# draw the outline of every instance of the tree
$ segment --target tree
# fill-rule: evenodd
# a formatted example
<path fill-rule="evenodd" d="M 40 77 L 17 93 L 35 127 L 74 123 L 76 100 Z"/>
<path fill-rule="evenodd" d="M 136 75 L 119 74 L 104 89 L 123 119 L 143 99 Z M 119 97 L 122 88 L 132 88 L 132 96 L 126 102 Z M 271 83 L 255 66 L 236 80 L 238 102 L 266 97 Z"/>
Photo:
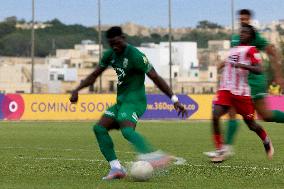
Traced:
<path fill-rule="evenodd" d="M 217 24 L 218 23 L 215 23 L 205 20 L 201 21 L 199 21 L 197 27 L 197 28 L 202 29 L 220 29 L 224 28 L 222 26 Z"/>
<path fill-rule="evenodd" d="M 5 20 L 5 22 L 10 23 L 14 23 L 14 25 L 17 21 L 17 17 L 15 16 L 9 16 L 11 17 L 6 17 Z"/>
<path fill-rule="evenodd" d="M 0 53 L 1 55 L 12 56 L 30 56 L 30 33 L 26 31 L 24 31 L 19 32 L 15 32 L 5 36 L 6 37 L 1 38 L 0 43 Z"/>
<path fill-rule="evenodd" d="M 284 29 L 279 25 L 277 25 L 276 28 L 277 32 L 278 31 L 280 35 L 284 35 Z"/>
<path fill-rule="evenodd" d="M 229 34 L 223 33 L 224 32 L 213 33 L 208 31 L 204 31 L 196 30 L 197 29 L 193 30 L 189 33 L 183 37 L 182 36 L 181 41 L 193 41 L 197 42 L 198 49 L 199 48 L 207 48 L 208 46 L 208 41 L 211 40 L 226 40 L 230 38 Z"/>
<path fill-rule="evenodd" d="M 8 34 L 12 33 L 16 31 L 16 25 L 15 27 L 16 23 L 15 22 L 5 21 L 6 22 L 1 22 L 0 25 L 0 38 L 3 37 Z"/>
<path fill-rule="evenodd" d="M 97 42 L 97 31 L 91 27 L 87 27 L 80 25 L 66 25 L 62 23 L 57 19 L 47 22 L 53 26 L 36 30 L 35 35 L 35 55 L 37 56 L 44 57 L 50 55 L 54 50 L 54 41 L 56 41 L 56 48 L 66 49 L 67 48 L 73 48 L 75 44 L 79 44 L 82 40 L 89 39 Z M 30 53 L 31 30 L 16 29 L 11 23 L 3 22 L 0 25 L 0 54 L 8 56 L 30 56 L 29 51 Z"/>

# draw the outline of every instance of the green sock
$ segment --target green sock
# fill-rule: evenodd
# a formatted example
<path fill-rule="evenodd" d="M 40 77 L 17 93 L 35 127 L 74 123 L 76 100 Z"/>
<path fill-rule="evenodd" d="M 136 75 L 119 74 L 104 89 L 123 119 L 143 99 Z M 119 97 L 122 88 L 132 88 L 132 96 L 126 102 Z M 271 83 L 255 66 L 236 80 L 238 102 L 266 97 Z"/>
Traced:
<path fill-rule="evenodd" d="M 106 159 L 107 161 L 111 161 L 117 159 L 114 149 L 114 145 L 112 140 L 106 128 L 102 126 L 98 125 L 95 125 L 93 128 L 93 130 L 96 136 L 100 149 L 102 153 Z"/>
<path fill-rule="evenodd" d="M 147 141 L 138 133 L 132 128 L 130 127 L 125 127 L 121 129 L 121 131 L 125 139 L 126 139 L 131 143 L 133 144 L 137 152 L 142 153 L 148 153 L 153 152 L 153 149 Z"/>
<path fill-rule="evenodd" d="M 227 144 L 232 145 L 233 143 L 234 137 L 238 128 L 239 125 L 237 120 L 229 120 L 227 123 L 227 132 L 225 140 L 225 144 Z"/>
<path fill-rule="evenodd" d="M 272 121 L 278 123 L 284 123 L 284 112 L 277 110 L 272 110 Z"/>

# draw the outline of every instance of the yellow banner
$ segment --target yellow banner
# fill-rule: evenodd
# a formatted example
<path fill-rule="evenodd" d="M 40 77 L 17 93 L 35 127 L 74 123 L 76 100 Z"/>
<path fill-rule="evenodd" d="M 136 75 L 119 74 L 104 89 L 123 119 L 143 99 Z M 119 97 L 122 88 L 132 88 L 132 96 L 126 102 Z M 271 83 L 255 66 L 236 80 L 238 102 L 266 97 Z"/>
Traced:
<path fill-rule="evenodd" d="M 109 107 L 116 103 L 116 95 L 112 94 L 97 94 L 79 95 L 79 100 L 77 104 L 71 104 L 69 101 L 70 94 L 0 94 L 0 120 L 98 120 Z M 181 102 L 186 106 L 190 114 L 189 120 L 211 119 L 212 109 L 212 102 L 215 95 L 182 95 L 186 97 L 181 98 Z M 166 96 L 160 95 L 148 95 L 148 109 L 142 118 L 143 119 L 179 119 L 170 100 Z M 156 109 L 156 101 L 167 107 L 161 106 L 161 109 Z"/>
<path fill-rule="evenodd" d="M 196 112 L 188 119 L 194 120 L 207 119 L 211 119 L 212 113 L 212 103 L 214 96 L 215 95 L 187 95 L 192 99 L 198 104 L 198 108 L 197 112 Z"/>
<path fill-rule="evenodd" d="M 43 94 L 39 94 L 31 95 L 26 94 L 22 95 L 25 103 L 25 110 L 21 120 L 98 120 L 104 111 L 109 107 L 115 103 L 116 99 L 116 95 L 111 94 L 97 95 L 79 95 L 79 100 L 77 104 L 70 104 L 69 99 L 70 95 Z"/>

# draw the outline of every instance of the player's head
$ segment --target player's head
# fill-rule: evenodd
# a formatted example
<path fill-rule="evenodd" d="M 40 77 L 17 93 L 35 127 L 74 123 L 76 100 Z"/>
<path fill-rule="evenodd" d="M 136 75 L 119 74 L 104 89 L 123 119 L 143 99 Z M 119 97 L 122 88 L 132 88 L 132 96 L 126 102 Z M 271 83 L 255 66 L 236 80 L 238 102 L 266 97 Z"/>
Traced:
<path fill-rule="evenodd" d="M 126 45 L 125 38 L 125 37 L 122 31 L 121 27 L 117 26 L 113 26 L 115 27 L 112 27 L 106 31 L 106 37 L 111 48 L 117 53 L 122 53 Z"/>
<path fill-rule="evenodd" d="M 251 41 L 255 39 L 256 35 L 256 32 L 254 27 L 250 25 L 246 24 L 243 24 L 240 29 L 240 40 L 242 44 L 247 44 L 251 42 Z"/>
<path fill-rule="evenodd" d="M 247 9 L 242 9 L 238 11 L 239 20 L 241 25 L 246 24 L 250 24 L 250 21 L 253 15 L 253 12 L 251 10 Z"/>

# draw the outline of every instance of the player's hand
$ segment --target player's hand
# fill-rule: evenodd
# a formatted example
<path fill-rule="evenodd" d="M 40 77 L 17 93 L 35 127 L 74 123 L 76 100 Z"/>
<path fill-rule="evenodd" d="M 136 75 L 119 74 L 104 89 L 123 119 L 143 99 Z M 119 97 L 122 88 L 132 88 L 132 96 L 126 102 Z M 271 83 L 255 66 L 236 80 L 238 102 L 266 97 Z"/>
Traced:
<path fill-rule="evenodd" d="M 174 105 L 175 110 L 178 112 L 178 117 L 181 113 L 182 117 L 188 117 L 188 113 L 184 106 L 181 104 L 179 103 L 181 102 L 175 102 Z"/>
<path fill-rule="evenodd" d="M 71 97 L 70 96 L 69 101 L 73 104 L 77 103 L 78 99 L 78 91 L 74 90 L 73 92 L 72 90 Z"/>
<path fill-rule="evenodd" d="M 244 65 L 240 63 L 235 63 L 232 65 L 236 68 L 243 68 Z"/>

